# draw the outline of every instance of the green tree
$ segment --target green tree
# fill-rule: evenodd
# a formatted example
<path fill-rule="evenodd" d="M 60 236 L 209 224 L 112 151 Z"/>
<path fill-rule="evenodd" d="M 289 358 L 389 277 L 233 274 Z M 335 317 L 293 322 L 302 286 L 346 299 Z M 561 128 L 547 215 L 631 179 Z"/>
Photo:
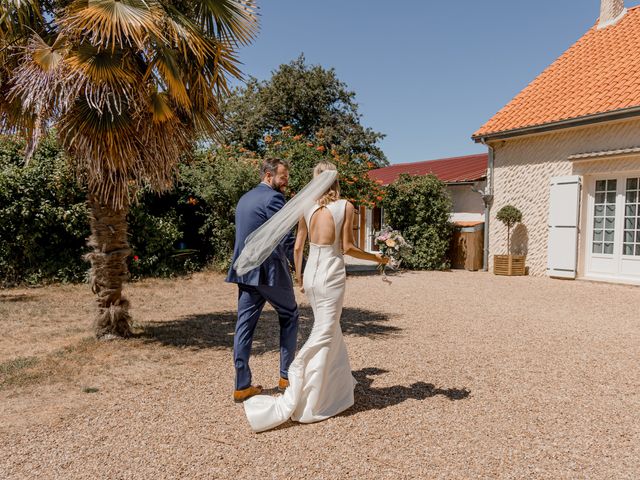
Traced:
<path fill-rule="evenodd" d="M 510 229 L 517 223 L 522 222 L 522 215 L 521 211 L 517 208 L 511 205 L 505 205 L 498 211 L 496 215 L 496 219 L 502 222 L 506 226 L 508 231 L 507 246 L 507 251 L 509 255 L 511 251 L 510 248 Z"/>
<path fill-rule="evenodd" d="M 122 286 L 128 275 L 127 261 L 130 251 L 127 235 L 127 214 L 135 191 L 144 186 L 156 191 L 170 189 L 180 156 L 200 137 L 217 135 L 220 127 L 220 94 L 228 92 L 227 77 L 241 77 L 237 55 L 238 46 L 251 42 L 258 27 L 253 0 L 204 0 L 200 1 L 164 0 L 64 0 L 58 1 L 12 0 L 0 2 L 0 130 L 27 137 L 27 158 L 46 127 L 55 126 L 61 146 L 84 174 L 88 188 L 91 234 L 89 244 L 92 250 L 86 257 L 91 263 L 90 284 L 97 298 L 96 336 L 126 336 L 130 334 L 128 302 L 122 295 Z"/>
<path fill-rule="evenodd" d="M 446 189 L 446 185 L 435 176 L 431 174 L 424 176 L 414 176 L 403 174 L 393 183 L 386 187 L 386 196 L 383 202 L 385 217 L 385 222 L 393 228 L 401 231 L 404 237 L 413 247 L 412 251 L 407 255 L 404 263 L 408 268 L 423 269 L 444 269 L 449 268 L 449 260 L 447 256 L 452 230 L 449 218 L 452 207 L 451 199 Z"/>
<path fill-rule="evenodd" d="M 273 156 L 287 160 L 290 165 L 289 195 L 293 194 L 299 191 L 311 180 L 313 168 L 321 161 L 325 160 L 334 163 L 338 168 L 341 196 L 358 205 L 372 207 L 381 201 L 383 193 L 380 187 L 368 175 L 371 165 L 364 154 L 353 156 L 345 154 L 340 154 L 337 149 L 328 149 L 321 143 L 314 143 L 300 134 L 294 134 L 293 127 L 287 126 L 273 135 L 268 135 L 264 138 L 266 149 L 265 156 Z"/>
<path fill-rule="evenodd" d="M 362 125 L 354 92 L 348 90 L 347 85 L 338 79 L 334 70 L 306 64 L 302 54 L 298 59 L 280 66 L 267 81 L 259 81 L 255 78 L 250 78 L 244 87 L 237 88 L 223 106 L 227 130 L 227 141 L 257 152 L 265 152 L 264 136 L 277 134 L 283 126 L 291 126 L 293 135 L 301 135 L 316 144 L 324 146 L 327 150 L 336 149 L 341 154 L 352 156 L 362 155 L 377 168 L 389 164 L 378 144 L 384 135 Z"/>

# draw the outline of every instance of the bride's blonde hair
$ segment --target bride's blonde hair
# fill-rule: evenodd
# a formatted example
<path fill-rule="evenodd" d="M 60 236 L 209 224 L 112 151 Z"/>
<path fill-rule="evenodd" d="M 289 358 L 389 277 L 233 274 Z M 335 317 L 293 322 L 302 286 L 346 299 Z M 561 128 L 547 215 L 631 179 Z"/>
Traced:
<path fill-rule="evenodd" d="M 317 204 L 321 206 L 325 206 L 330 203 L 336 201 L 340 198 L 340 189 L 337 177 L 335 181 L 317 202 Z M 331 170 L 333 171 L 337 171 L 336 165 L 330 162 L 326 161 L 320 161 L 314 168 L 313 172 L 314 178 L 323 172 Z"/>

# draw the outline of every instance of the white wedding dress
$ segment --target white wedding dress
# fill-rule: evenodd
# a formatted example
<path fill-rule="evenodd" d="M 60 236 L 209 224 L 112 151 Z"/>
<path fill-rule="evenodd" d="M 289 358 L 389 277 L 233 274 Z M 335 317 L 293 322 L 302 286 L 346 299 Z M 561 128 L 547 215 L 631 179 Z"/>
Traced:
<path fill-rule="evenodd" d="M 340 319 L 343 305 L 346 277 L 341 242 L 346 203 L 344 199 L 326 205 L 332 215 L 335 226 L 335 242 L 331 245 L 316 245 L 311 242 L 308 260 L 304 273 L 304 288 L 314 313 L 314 325 L 306 342 L 297 354 L 289 368 L 288 375 L 290 385 L 281 396 L 256 395 L 244 401 L 245 412 L 252 429 L 257 432 L 273 428 L 291 419 L 303 423 L 317 422 L 338 414 L 353 405 L 355 380 L 352 374 L 348 356 L 340 325 Z M 303 213 L 308 227 L 312 216 L 320 207 L 315 205 Z"/>

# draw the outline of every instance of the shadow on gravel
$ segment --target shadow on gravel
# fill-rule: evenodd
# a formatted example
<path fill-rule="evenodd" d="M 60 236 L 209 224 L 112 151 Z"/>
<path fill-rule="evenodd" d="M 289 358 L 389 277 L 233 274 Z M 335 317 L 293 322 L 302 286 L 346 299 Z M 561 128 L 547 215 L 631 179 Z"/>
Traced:
<path fill-rule="evenodd" d="M 372 387 L 373 380 L 372 376 L 387 373 L 387 370 L 373 367 L 352 372 L 358 383 L 355 389 L 355 405 L 341 415 L 348 416 L 369 410 L 381 409 L 396 405 L 410 399 L 424 400 L 441 394 L 451 400 L 459 400 L 467 398 L 470 394 L 470 390 L 453 388 L 445 389 L 438 388 L 431 384 L 420 381 L 407 386 L 400 385 L 378 388 Z"/>
<path fill-rule="evenodd" d="M 355 403 L 351 408 L 337 416 L 346 417 L 370 410 L 377 410 L 396 405 L 410 399 L 424 400 L 441 394 L 451 400 L 461 400 L 470 396 L 470 390 L 464 389 L 445 389 L 437 388 L 432 384 L 421 382 L 414 383 L 409 386 L 396 385 L 388 387 L 372 388 L 373 379 L 368 377 L 387 373 L 387 370 L 373 367 L 351 372 L 358 382 L 355 391 Z M 291 428 L 305 425 L 289 420 L 283 424 L 269 431 L 272 432 Z"/>
<path fill-rule="evenodd" d="M 236 318 L 236 311 L 225 311 L 215 313 L 186 316 L 170 322 L 145 323 L 141 325 L 137 337 L 150 342 L 157 342 L 164 345 L 171 346 L 197 348 L 223 348 L 232 349 Z M 388 324 L 391 316 L 378 312 L 356 308 L 343 308 L 341 327 L 344 334 L 372 338 L 383 338 L 400 332 L 401 328 Z M 279 325 L 276 313 L 272 311 L 266 311 L 261 315 L 254 337 L 252 353 L 257 355 L 279 350 Z M 300 312 L 300 319 L 298 337 L 298 344 L 300 348 L 311 331 L 313 317 L 311 307 L 301 307 Z"/>

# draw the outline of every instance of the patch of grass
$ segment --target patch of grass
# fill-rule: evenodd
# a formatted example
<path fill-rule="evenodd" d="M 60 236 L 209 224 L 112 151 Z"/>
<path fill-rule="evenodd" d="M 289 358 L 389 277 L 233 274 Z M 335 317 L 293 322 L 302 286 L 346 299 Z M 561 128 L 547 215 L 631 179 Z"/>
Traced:
<path fill-rule="evenodd" d="M 29 370 L 37 365 L 39 361 L 37 357 L 17 357 L 15 358 L 0 364 L 0 387 L 11 385 L 17 383 L 22 379 L 30 376 Z"/>
<path fill-rule="evenodd" d="M 77 343 L 58 350 L 42 358 L 30 357 L 20 357 L 0 365 L 0 389 L 15 386 L 24 386 L 70 380 L 75 377 L 84 365 L 91 360 L 98 345 L 97 341 L 92 337 L 86 337 Z"/>
<path fill-rule="evenodd" d="M 85 387 L 81 390 L 85 393 L 95 393 L 99 391 L 99 389 L 95 387 Z"/>
<path fill-rule="evenodd" d="M 38 361 L 37 357 L 17 357 L 8 361 L 7 361 L 0 364 L 0 376 L 5 376 L 12 375 L 21 370 L 35 365 Z"/>

